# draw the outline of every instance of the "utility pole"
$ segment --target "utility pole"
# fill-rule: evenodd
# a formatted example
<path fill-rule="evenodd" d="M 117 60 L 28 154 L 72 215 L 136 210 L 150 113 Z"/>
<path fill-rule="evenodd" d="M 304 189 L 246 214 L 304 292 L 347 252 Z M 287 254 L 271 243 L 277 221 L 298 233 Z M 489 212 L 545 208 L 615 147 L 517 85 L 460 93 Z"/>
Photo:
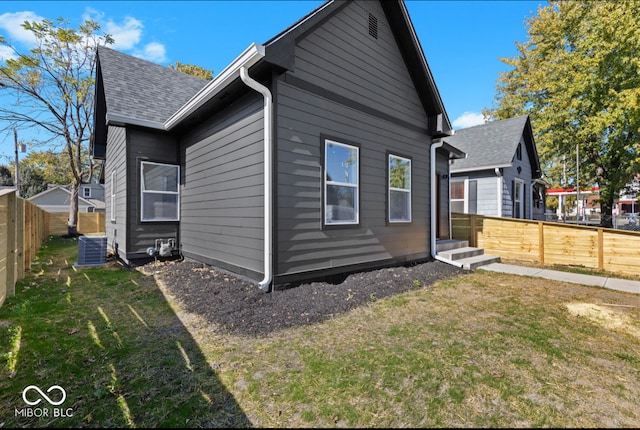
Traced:
<path fill-rule="evenodd" d="M 15 154 L 15 177 L 16 195 L 20 197 L 20 191 L 21 185 L 19 173 L 19 163 L 18 148 L 18 144 L 17 129 L 14 128 L 14 132 Z"/>

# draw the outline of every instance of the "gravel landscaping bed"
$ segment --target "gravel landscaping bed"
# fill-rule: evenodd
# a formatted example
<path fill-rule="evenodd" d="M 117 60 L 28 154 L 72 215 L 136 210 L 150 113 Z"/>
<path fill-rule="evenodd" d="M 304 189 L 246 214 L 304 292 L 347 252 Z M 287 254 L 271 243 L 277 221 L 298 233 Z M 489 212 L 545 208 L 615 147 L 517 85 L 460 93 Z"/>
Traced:
<path fill-rule="evenodd" d="M 255 283 L 199 263 L 184 261 L 156 261 L 137 267 L 142 273 L 153 275 L 159 280 L 185 311 L 198 315 L 229 332 L 253 336 L 265 335 L 282 329 L 321 322 L 369 302 L 433 284 L 434 282 L 464 273 L 463 269 L 438 261 L 433 261 L 407 266 L 393 267 L 351 274 L 342 283 L 313 282 L 267 293 L 262 292 Z"/>

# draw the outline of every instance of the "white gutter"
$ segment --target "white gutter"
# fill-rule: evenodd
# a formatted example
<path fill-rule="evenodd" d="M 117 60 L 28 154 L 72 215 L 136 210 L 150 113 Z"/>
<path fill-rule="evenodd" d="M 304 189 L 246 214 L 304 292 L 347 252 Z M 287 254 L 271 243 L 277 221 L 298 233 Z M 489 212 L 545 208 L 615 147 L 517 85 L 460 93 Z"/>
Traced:
<path fill-rule="evenodd" d="M 503 200 L 503 184 L 502 175 L 499 167 L 496 167 L 494 171 L 495 171 L 497 178 L 497 214 L 498 218 L 503 216 L 502 212 Z"/>
<path fill-rule="evenodd" d="M 265 292 L 269 292 L 272 281 L 272 238 L 271 229 L 272 199 L 271 195 L 272 181 L 271 165 L 272 155 L 271 151 L 273 107 L 272 102 L 272 95 L 268 88 L 264 86 L 249 76 L 247 66 L 242 65 L 239 71 L 242 81 L 248 86 L 263 95 L 264 101 L 264 150 L 264 225 L 264 278 L 259 284 L 260 289 Z"/>
<path fill-rule="evenodd" d="M 164 129 L 169 130 L 175 126 L 198 109 L 214 96 L 220 92 L 225 88 L 239 76 L 240 69 L 244 67 L 249 68 L 265 56 L 265 49 L 263 45 L 253 43 L 218 75 L 213 80 L 208 83 L 186 103 L 168 119 L 164 123 Z"/>

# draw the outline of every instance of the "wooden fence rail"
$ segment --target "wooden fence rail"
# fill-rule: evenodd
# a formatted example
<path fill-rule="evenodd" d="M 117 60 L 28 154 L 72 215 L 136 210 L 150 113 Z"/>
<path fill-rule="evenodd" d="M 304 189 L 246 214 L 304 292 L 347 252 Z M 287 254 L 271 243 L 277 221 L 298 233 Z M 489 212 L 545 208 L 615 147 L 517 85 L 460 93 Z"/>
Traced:
<path fill-rule="evenodd" d="M 640 232 L 636 232 L 589 226 L 583 226 L 549 222 L 514 219 L 454 213 L 452 217 L 452 238 L 469 241 L 470 246 L 483 248 L 487 254 L 496 255 L 504 258 L 548 264 L 576 265 L 623 274 L 640 275 Z"/>
<path fill-rule="evenodd" d="M 67 233 L 67 213 L 49 213 L 15 194 L 15 190 L 0 190 L 0 307 L 8 297 L 15 295 L 15 283 L 24 277 L 42 244 L 50 235 L 63 235 Z M 104 232 L 105 224 L 105 213 L 79 213 L 78 226 L 78 233 L 85 234 Z"/>

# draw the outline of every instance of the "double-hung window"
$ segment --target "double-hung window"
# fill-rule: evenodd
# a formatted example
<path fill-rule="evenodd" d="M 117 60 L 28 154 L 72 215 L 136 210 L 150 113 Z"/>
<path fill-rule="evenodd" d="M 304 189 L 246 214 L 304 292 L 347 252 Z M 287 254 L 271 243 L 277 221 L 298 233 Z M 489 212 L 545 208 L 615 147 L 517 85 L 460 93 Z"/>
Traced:
<path fill-rule="evenodd" d="M 141 162 L 141 221 L 179 221 L 179 166 L 175 165 L 150 162 Z"/>
<path fill-rule="evenodd" d="M 411 159 L 389 154 L 388 159 L 388 220 L 390 223 L 403 222 L 411 222 Z"/>
<path fill-rule="evenodd" d="M 324 195 L 325 225 L 350 225 L 359 223 L 359 147 L 349 145 L 330 140 L 325 140 L 324 187 Z"/>

